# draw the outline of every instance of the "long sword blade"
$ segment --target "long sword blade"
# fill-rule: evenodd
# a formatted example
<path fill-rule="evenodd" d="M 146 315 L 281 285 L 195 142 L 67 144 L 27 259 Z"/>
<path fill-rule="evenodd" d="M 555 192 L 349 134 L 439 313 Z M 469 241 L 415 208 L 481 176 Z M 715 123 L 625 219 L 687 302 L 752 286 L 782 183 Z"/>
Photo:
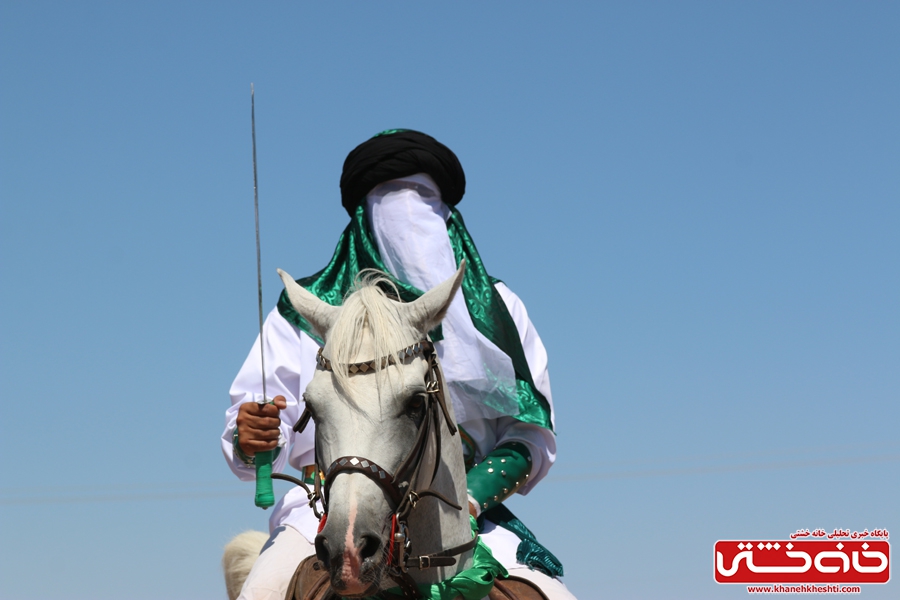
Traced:
<path fill-rule="evenodd" d="M 259 224 L 257 163 L 256 156 L 255 117 L 255 98 L 254 87 L 251 82 L 251 119 L 254 189 L 254 204 L 256 241 L 258 300 L 258 309 L 260 336 L 259 340 L 260 350 L 263 395 L 259 402 L 260 408 L 267 403 L 265 363 L 264 359 L 263 316 L 261 270 L 261 258 Z M 272 482 L 272 462 L 274 457 L 273 450 L 257 452 L 255 456 L 256 480 L 255 505 L 265 509 L 274 505 L 274 492 Z"/>
<path fill-rule="evenodd" d="M 254 202 L 256 245 L 258 296 L 258 309 L 262 382 L 263 396 L 258 404 L 263 405 L 267 402 L 264 350 L 263 327 L 263 301 L 261 275 L 261 257 L 259 223 L 257 162 L 256 151 L 255 122 L 255 96 L 253 84 L 251 82 L 251 118 L 252 140 L 252 154 L 254 189 Z"/>

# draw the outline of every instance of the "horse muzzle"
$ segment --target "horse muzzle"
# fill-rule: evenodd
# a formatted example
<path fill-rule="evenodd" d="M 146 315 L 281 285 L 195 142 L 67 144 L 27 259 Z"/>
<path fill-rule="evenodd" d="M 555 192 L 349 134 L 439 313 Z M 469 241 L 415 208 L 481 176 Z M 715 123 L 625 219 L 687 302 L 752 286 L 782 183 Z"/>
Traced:
<path fill-rule="evenodd" d="M 342 597 L 364 597 L 374 595 L 378 590 L 386 569 L 387 546 L 380 533 L 345 529 L 343 535 L 334 533 L 339 527 L 330 528 L 331 520 L 316 538 L 315 543 L 317 557 L 329 572 L 332 588 Z"/>

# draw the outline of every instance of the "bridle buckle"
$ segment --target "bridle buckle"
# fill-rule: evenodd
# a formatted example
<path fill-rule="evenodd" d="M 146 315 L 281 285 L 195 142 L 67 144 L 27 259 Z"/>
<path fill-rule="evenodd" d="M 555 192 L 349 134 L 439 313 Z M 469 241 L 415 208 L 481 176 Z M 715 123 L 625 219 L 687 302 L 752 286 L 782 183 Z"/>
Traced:
<path fill-rule="evenodd" d="M 409 547 L 409 543 L 406 526 L 404 522 L 398 521 L 397 525 L 397 530 L 392 541 L 394 545 L 394 555 L 396 560 L 396 564 L 402 572 L 407 572 L 406 563 L 407 555 Z"/>

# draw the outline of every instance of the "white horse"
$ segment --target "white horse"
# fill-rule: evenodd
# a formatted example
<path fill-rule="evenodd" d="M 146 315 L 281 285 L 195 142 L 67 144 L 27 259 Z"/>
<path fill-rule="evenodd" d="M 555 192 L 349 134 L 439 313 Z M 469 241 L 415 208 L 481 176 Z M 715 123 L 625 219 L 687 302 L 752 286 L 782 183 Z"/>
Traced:
<path fill-rule="evenodd" d="M 436 566 L 424 569 L 410 568 L 407 573 L 415 584 L 432 584 L 447 579 L 472 566 L 472 534 L 467 507 L 466 475 L 451 404 L 436 396 L 446 387 L 426 334 L 440 323 L 461 283 L 465 264 L 452 277 L 411 303 L 395 302 L 377 285 L 387 280 L 369 277 L 338 307 L 329 305 L 298 285 L 289 275 L 279 270 L 293 306 L 325 340 L 316 373 L 302 396 L 316 426 L 316 449 L 318 468 L 327 474 L 323 490 L 327 506 L 327 518 L 315 541 L 316 554 L 330 575 L 332 589 L 346 597 L 362 597 L 399 585 L 389 561 L 410 560 L 403 544 L 395 544 L 392 538 L 400 528 L 409 530 L 410 551 Z M 239 591 L 251 563 L 247 554 L 257 550 L 262 536 L 252 534 L 236 537 L 223 560 L 230 594 Z M 461 549 L 453 559 L 435 556 L 449 549 Z"/>

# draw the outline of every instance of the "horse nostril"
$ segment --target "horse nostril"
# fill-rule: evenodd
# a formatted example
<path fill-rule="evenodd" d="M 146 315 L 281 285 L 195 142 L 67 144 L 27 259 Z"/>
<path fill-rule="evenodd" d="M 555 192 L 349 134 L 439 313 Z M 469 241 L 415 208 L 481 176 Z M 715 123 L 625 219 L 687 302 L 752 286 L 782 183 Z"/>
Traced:
<path fill-rule="evenodd" d="M 315 548 L 317 557 L 322 563 L 326 569 L 330 568 L 330 555 L 327 546 L 327 540 L 322 534 L 316 536 L 315 541 Z"/>
<path fill-rule="evenodd" d="M 376 535 L 363 535 L 363 547 L 361 548 L 360 555 L 361 559 L 365 560 L 374 556 L 381 550 L 381 541 Z"/>

